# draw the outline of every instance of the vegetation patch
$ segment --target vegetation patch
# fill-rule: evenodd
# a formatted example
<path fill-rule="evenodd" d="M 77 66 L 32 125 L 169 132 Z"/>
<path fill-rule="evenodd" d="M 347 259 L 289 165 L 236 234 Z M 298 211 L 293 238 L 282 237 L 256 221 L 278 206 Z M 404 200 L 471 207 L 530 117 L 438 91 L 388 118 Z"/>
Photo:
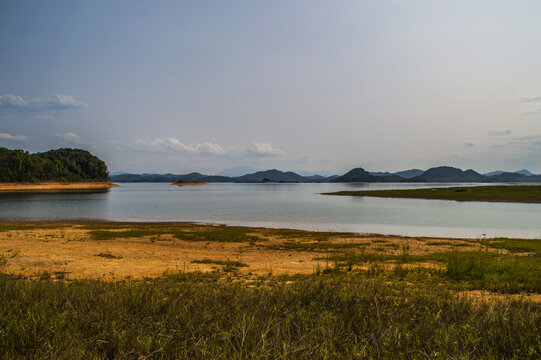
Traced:
<path fill-rule="evenodd" d="M 541 257 L 541 240 L 515 239 L 511 239 L 502 238 L 498 239 L 494 239 L 489 241 L 483 242 L 484 245 L 494 248 L 499 249 L 504 249 L 509 251 L 513 253 L 531 253 L 538 257 Z"/>
<path fill-rule="evenodd" d="M 237 267 L 248 267 L 248 264 L 239 261 L 223 260 L 201 259 L 203 260 L 193 260 L 192 263 L 199 264 L 212 264 L 224 266 Z"/>
<path fill-rule="evenodd" d="M 198 231 L 178 231 L 173 233 L 175 237 L 181 240 L 198 242 L 202 241 L 211 242 L 254 242 L 262 239 L 257 236 L 248 234 L 254 231 L 253 229 L 242 227 L 214 226 L 216 227 L 209 227 L 204 230 Z"/>
<path fill-rule="evenodd" d="M 126 358 L 245 359 L 402 358 L 409 359 L 444 358 L 538 359 L 541 355 L 541 308 L 538 304 L 519 302 L 483 304 L 455 295 L 447 289 L 431 286 L 410 287 L 404 283 L 389 284 L 379 280 L 328 274 L 297 277 L 291 285 L 273 280 L 265 286 L 248 287 L 241 283 L 219 281 L 215 274 L 180 274 L 161 279 L 110 283 L 91 281 L 20 280 L 4 275 L 0 276 L 0 347 L 5 358 Z"/>
<path fill-rule="evenodd" d="M 109 252 L 103 252 L 95 255 L 93 256 L 100 257 L 110 259 L 122 259 L 122 256 L 118 256 L 114 255 Z"/>
<path fill-rule="evenodd" d="M 32 183 L 42 181 L 65 181 L 70 182 L 93 181 L 109 181 L 109 174 L 107 168 L 104 162 L 87 151 L 79 149 L 69 149 L 65 148 L 39 153 L 31 154 L 22 150 L 10 150 L 0 146 L 0 182 L 4 182 L 8 183 L 13 182 Z"/>
<path fill-rule="evenodd" d="M 412 189 L 386 190 L 344 191 L 326 193 L 323 195 L 367 196 L 372 197 L 399 198 L 424 199 L 453 200 L 458 201 L 473 201 L 506 202 L 541 203 L 541 185 L 503 185 L 501 186 L 484 186 L 462 187 L 436 188 Z"/>
<path fill-rule="evenodd" d="M 431 246 L 451 246 L 455 245 L 455 244 L 449 241 L 430 241 L 426 242 L 426 245 Z"/>
<path fill-rule="evenodd" d="M 146 236 L 163 234 L 167 232 L 162 231 L 148 230 L 133 230 L 119 231 L 97 230 L 93 230 L 88 232 L 93 240 L 109 240 L 121 238 L 141 238 Z"/>
<path fill-rule="evenodd" d="M 351 249 L 365 247 L 371 245 L 368 243 L 356 243 L 352 242 L 348 243 L 341 243 L 319 242 L 283 242 L 285 243 L 269 246 L 269 247 L 273 249 L 284 250 L 302 250 L 306 251 L 321 250 L 336 250 Z"/>
<path fill-rule="evenodd" d="M 59 225 L 41 224 L 15 224 L 3 223 L 5 224 L 0 223 L 0 232 L 15 231 L 29 230 L 48 229 L 54 229 L 63 227 L 65 225 L 57 224 Z"/>

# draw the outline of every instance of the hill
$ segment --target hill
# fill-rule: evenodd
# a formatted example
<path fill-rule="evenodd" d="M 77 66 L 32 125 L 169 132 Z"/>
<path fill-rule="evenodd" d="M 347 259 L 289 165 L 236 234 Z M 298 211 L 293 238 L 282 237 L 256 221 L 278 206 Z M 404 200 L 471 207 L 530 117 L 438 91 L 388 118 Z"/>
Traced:
<path fill-rule="evenodd" d="M 351 170 L 347 173 L 334 179 L 330 180 L 330 182 L 335 182 L 339 183 L 344 182 L 387 182 L 392 181 L 385 176 L 376 176 L 372 175 L 367 171 L 360 167 Z"/>
<path fill-rule="evenodd" d="M 278 182 L 304 182 L 311 181 L 306 178 L 291 171 L 285 172 L 275 169 L 271 169 L 273 170 L 259 171 L 254 173 L 241 176 L 234 179 L 235 182 L 261 182 L 266 179 L 271 181 Z"/>
<path fill-rule="evenodd" d="M 541 182 L 541 175 L 527 175 L 521 174 L 517 172 L 512 173 L 510 172 L 504 172 L 497 175 L 489 176 L 490 181 L 495 182 L 523 182 L 527 183 L 534 182 Z"/>
<path fill-rule="evenodd" d="M 63 148 L 40 153 L 31 154 L 22 150 L 11 150 L 6 148 L 0 147 L 0 182 L 7 183 L 26 183 L 49 182 L 105 182 L 109 181 L 109 175 L 106 164 L 97 157 L 85 150 L 77 149 Z"/>
<path fill-rule="evenodd" d="M 446 166 L 439 167 L 435 167 L 427 170 L 420 175 L 404 181 L 413 182 L 486 182 L 490 180 L 487 177 L 480 174 L 471 169 L 464 171 L 460 169 L 452 167 Z"/>
<path fill-rule="evenodd" d="M 371 175 L 383 177 L 396 176 L 407 179 L 417 176 L 421 175 L 424 171 L 419 169 L 408 169 L 410 170 L 406 170 L 393 173 L 387 172 L 370 172 Z"/>

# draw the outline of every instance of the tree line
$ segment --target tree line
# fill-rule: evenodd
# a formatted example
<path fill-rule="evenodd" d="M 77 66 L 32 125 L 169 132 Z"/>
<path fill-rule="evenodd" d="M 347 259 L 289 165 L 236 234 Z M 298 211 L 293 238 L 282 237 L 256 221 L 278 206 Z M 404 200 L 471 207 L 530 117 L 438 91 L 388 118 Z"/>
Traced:
<path fill-rule="evenodd" d="M 23 150 L 11 150 L 0 146 L 0 182 L 29 182 L 52 181 L 72 182 L 91 181 L 109 181 L 109 173 L 106 164 L 101 160 L 86 150 L 65 148 L 39 153 L 32 154 Z"/>

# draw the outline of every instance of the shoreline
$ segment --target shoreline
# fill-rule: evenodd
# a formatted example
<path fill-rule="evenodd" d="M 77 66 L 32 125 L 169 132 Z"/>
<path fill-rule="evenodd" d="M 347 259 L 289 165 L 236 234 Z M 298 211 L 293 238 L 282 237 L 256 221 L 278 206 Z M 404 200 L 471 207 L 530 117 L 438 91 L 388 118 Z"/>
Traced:
<path fill-rule="evenodd" d="M 50 182 L 28 183 L 0 183 L 0 193 L 36 192 L 52 192 L 75 191 L 92 191 L 107 190 L 114 187 L 120 186 L 109 181 L 106 182 Z"/>
<path fill-rule="evenodd" d="M 181 186 L 193 186 L 208 185 L 208 183 L 202 182 L 184 182 L 180 183 L 173 183 L 170 185 Z"/>
<path fill-rule="evenodd" d="M 425 188 L 413 189 L 397 189 L 375 190 L 351 190 L 321 193 L 323 195 L 365 197 L 371 197 L 403 199 L 439 200 L 465 202 L 487 202 L 520 203 L 537 204 L 541 203 L 541 185 L 491 185 L 489 186 L 477 186 Z"/>
<path fill-rule="evenodd" d="M 343 232 L 318 232 L 302 230 L 216 225 L 182 222 L 60 221 L 0 221 L 0 256 L 6 263 L 3 270 L 10 274 L 32 278 L 44 273 L 59 274 L 68 279 L 90 279 L 115 281 L 127 278 L 138 279 L 161 276 L 165 273 L 178 272 L 212 272 L 230 262 L 246 264 L 234 271 L 243 277 L 261 276 L 270 273 L 280 275 L 311 274 L 335 261 L 332 257 L 343 256 L 373 254 L 376 264 L 391 271 L 402 256 L 412 257 L 411 263 L 404 266 L 436 268 L 443 266 L 435 255 L 439 253 L 485 251 L 496 254 L 511 254 L 504 248 L 494 249 L 490 244 L 502 241 L 538 243 L 536 240 L 447 238 L 435 237 L 413 237 L 373 234 L 362 234 Z M 356 267 L 361 270 L 369 266 L 361 262 Z"/>
<path fill-rule="evenodd" d="M 132 279 L 154 278 L 170 272 L 211 272 L 222 267 L 218 264 L 232 261 L 248 264 L 238 269 L 238 273 L 244 276 L 260 276 L 270 273 L 280 275 L 311 274 L 329 264 L 325 257 L 340 251 L 380 251 L 384 248 L 386 253 L 399 254 L 401 248 L 407 245 L 412 254 L 426 254 L 437 250 L 439 246 L 423 244 L 440 243 L 446 249 L 451 249 L 450 243 L 474 249 L 479 247 L 476 242 L 469 239 L 461 239 L 426 237 L 409 237 L 373 234 L 360 234 L 344 232 L 317 232 L 303 230 L 217 225 L 183 222 L 125 222 L 103 221 L 0 221 L 0 253 L 7 261 L 4 271 L 12 274 L 33 278 L 45 272 L 52 274 L 61 273 L 68 279 L 90 279 L 114 281 L 128 277 Z"/>

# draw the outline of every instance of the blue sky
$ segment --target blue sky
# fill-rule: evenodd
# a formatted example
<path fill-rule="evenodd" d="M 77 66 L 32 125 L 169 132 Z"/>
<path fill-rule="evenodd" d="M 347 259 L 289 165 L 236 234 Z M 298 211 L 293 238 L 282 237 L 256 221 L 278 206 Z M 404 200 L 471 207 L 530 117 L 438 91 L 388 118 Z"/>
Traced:
<path fill-rule="evenodd" d="M 343 172 L 359 165 L 371 170 L 400 170 L 414 167 L 421 168 L 444 164 L 483 171 L 528 169 L 541 174 L 541 1 L 533 1 L 229 1 L 0 1 L 0 146 L 38 151 L 64 146 L 85 148 L 105 159 L 112 171 L 214 173 L 231 166 Z"/>

